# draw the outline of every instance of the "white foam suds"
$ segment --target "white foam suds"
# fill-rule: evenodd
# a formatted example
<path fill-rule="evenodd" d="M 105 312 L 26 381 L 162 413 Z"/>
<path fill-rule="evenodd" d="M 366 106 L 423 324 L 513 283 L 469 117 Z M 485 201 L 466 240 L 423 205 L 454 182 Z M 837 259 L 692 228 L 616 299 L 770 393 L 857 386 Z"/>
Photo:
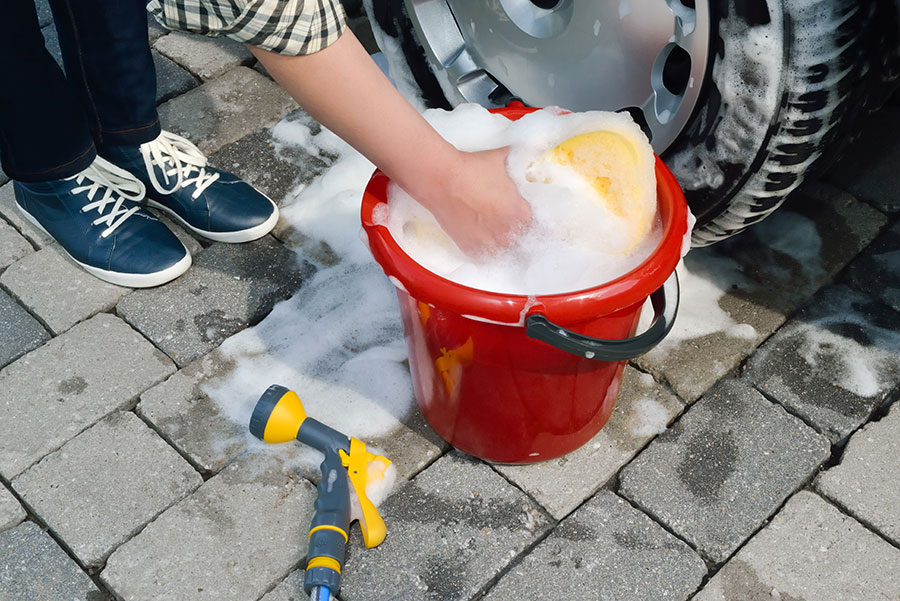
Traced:
<path fill-rule="evenodd" d="M 816 376 L 861 397 L 871 398 L 882 394 L 893 386 L 896 368 L 896 356 L 891 350 L 900 347 L 900 333 L 876 325 L 852 305 L 859 299 L 848 291 L 837 297 L 827 316 L 808 320 L 797 320 L 784 327 L 781 335 L 799 340 L 799 347 L 796 351 L 810 367 Z M 865 344 L 839 332 L 855 330 L 866 334 L 867 340 Z"/>
<path fill-rule="evenodd" d="M 759 335 L 750 324 L 738 322 L 720 306 L 720 302 L 732 287 L 743 288 L 751 285 L 749 280 L 742 274 L 740 266 L 733 260 L 708 253 L 701 250 L 693 250 L 679 265 L 676 270 L 679 278 L 681 295 L 678 314 L 672 329 L 665 339 L 647 355 L 652 356 L 661 356 L 678 346 L 682 342 L 721 332 L 732 338 L 752 340 Z M 645 330 L 654 315 L 648 301 L 642 313 L 639 331 Z"/>
<path fill-rule="evenodd" d="M 630 430 L 631 434 L 637 437 L 644 437 L 653 436 L 662 432 L 666 429 L 669 417 L 668 411 L 660 402 L 651 399 L 643 398 L 635 402 L 632 408 L 632 420 Z"/>
<path fill-rule="evenodd" d="M 656 201 L 652 151 L 642 131 L 628 115 L 596 111 L 566 114 L 554 108 L 533 112 L 514 122 L 476 105 L 462 105 L 451 111 L 426 111 L 426 116 L 437 130 L 460 149 L 475 151 L 509 145 L 508 171 L 523 197 L 530 203 L 534 223 L 509 247 L 475 259 L 462 253 L 440 227 L 432 215 L 396 185 L 389 186 L 389 228 L 394 239 L 408 255 L 425 268 L 452 281 L 481 290 L 522 295 L 564 293 L 598 286 L 635 268 L 657 246 L 662 234 L 658 218 L 654 218 Z M 634 146 L 637 184 L 621 184 L 636 194 L 629 200 L 635 205 L 620 213 L 614 201 L 602 201 L 586 179 L 567 166 L 541 159 L 550 149 L 566 139 L 597 130 L 614 132 Z"/>

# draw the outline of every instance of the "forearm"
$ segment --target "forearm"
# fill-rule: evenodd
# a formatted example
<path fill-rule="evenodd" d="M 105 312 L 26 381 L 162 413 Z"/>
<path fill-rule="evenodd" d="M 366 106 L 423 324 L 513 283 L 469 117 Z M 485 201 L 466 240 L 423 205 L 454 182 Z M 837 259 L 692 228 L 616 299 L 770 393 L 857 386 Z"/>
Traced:
<path fill-rule="evenodd" d="M 338 41 L 321 51 L 310 55 L 293 56 L 281 55 L 250 46 L 251 50 L 275 79 L 310 115 L 349 143 L 426 206 L 432 202 L 433 188 L 451 180 L 460 153 L 434 130 L 391 84 L 351 32 L 347 30 Z"/>

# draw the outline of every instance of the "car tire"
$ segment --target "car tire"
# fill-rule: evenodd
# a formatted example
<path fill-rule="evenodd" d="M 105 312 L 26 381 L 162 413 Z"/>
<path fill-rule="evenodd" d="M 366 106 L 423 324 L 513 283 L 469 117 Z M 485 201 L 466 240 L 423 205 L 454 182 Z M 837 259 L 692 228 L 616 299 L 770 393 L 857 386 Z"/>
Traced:
<path fill-rule="evenodd" d="M 839 142 L 846 138 L 855 114 L 873 104 L 872 95 L 885 73 L 876 65 L 879 12 L 893 10 L 886 1 L 860 2 L 853 0 L 708 0 L 711 38 L 706 76 L 696 105 L 680 135 L 660 154 L 682 186 L 697 221 L 691 242 L 696 246 L 708 245 L 736 234 L 774 212 Z M 404 0 L 371 0 L 369 16 L 384 33 L 395 38 L 428 107 L 451 108 L 412 25 Z M 491 98 L 501 105 L 512 98 Z M 620 108 L 597 106 L 605 110 Z"/>

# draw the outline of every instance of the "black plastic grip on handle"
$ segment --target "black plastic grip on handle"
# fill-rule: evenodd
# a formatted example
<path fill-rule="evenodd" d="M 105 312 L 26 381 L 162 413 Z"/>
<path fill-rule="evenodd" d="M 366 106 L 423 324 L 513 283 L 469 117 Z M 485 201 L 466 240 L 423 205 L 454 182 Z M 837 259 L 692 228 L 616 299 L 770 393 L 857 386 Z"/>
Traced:
<path fill-rule="evenodd" d="M 600 361 L 625 361 L 646 353 L 658 344 L 670 332 L 677 313 L 680 293 L 677 274 L 673 272 L 663 285 L 649 296 L 654 310 L 654 320 L 646 331 L 634 337 L 618 340 L 608 340 L 589 337 L 566 329 L 553 323 L 542 314 L 531 314 L 525 320 L 526 335 L 532 338 L 544 342 L 569 353 Z"/>

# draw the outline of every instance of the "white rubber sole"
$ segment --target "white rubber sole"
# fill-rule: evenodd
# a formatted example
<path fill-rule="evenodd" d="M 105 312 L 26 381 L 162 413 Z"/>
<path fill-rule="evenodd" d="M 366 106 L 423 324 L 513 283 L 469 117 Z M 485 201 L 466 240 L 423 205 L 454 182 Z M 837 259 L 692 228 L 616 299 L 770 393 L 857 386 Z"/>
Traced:
<path fill-rule="evenodd" d="M 192 263 L 192 258 L 189 252 L 185 247 L 185 257 L 181 260 L 166 269 L 151 274 L 136 274 L 117 272 L 102 269 L 85 264 L 75 259 L 59 244 L 60 250 L 71 260 L 92 275 L 102 280 L 116 285 L 133 288 L 146 288 L 158 286 L 173 280 L 186 272 Z M 48 236 L 53 237 L 35 218 L 16 202 L 14 203 L 26 220 Z"/>
<path fill-rule="evenodd" d="M 185 227 L 203 237 L 214 241 L 228 243 L 240 243 L 252 241 L 261 238 L 274 229 L 279 217 L 279 209 L 273 201 L 264 195 L 272 205 L 274 212 L 265 222 L 248 229 L 234 232 L 211 232 L 200 229 L 188 223 L 173 210 L 150 198 L 145 198 L 148 206 L 161 210 L 176 220 Z"/>

